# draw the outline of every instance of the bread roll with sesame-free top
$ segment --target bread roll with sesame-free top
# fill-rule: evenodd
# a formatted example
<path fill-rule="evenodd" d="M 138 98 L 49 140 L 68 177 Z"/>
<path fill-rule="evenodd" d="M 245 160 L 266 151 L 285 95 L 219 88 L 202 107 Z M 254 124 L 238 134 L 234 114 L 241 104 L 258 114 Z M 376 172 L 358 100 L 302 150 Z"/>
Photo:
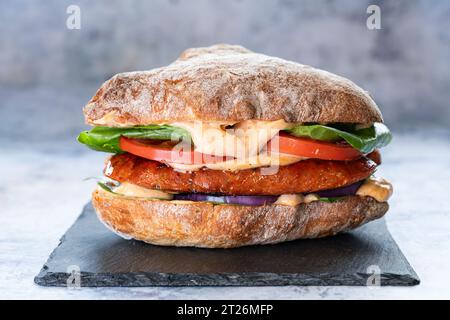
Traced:
<path fill-rule="evenodd" d="M 302 64 L 254 52 L 237 45 L 218 44 L 208 47 L 187 49 L 170 65 L 151 70 L 120 73 L 105 82 L 84 108 L 85 122 L 95 128 L 80 134 L 78 141 L 97 151 L 112 153 L 105 161 L 104 175 L 107 179 L 99 183 L 91 198 L 98 217 L 105 226 L 125 239 L 136 239 L 153 245 L 210 248 L 233 248 L 243 246 L 271 244 L 301 239 L 319 238 L 349 231 L 384 215 L 389 207 L 387 202 L 393 190 L 389 180 L 373 177 L 382 160 L 378 149 L 390 143 L 391 135 L 384 123 L 381 112 L 369 93 L 346 78 Z"/>
<path fill-rule="evenodd" d="M 211 47 L 188 49 L 174 62 L 168 66 L 148 71 L 131 72 L 118 74 L 104 83 L 84 109 L 86 122 L 91 125 L 116 126 L 129 126 L 182 121 L 217 121 L 238 122 L 246 120 L 277 120 L 282 119 L 290 123 L 365 123 L 382 122 L 382 116 L 377 106 L 368 93 L 349 80 L 328 72 L 290 61 L 255 53 L 240 46 L 219 44 Z"/>

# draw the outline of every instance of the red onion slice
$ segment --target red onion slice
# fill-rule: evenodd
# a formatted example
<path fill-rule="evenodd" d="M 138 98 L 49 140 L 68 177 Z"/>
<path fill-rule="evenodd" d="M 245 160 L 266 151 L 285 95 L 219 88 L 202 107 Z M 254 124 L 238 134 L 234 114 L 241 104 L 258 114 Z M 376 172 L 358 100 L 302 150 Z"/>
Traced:
<path fill-rule="evenodd" d="M 221 196 L 205 194 L 195 193 L 188 194 L 174 194 L 174 200 L 202 201 L 227 204 L 247 205 L 252 206 L 259 206 L 271 204 L 277 201 L 278 196 Z"/>
<path fill-rule="evenodd" d="M 278 196 L 251 196 L 247 195 L 231 196 L 225 196 L 215 195 L 200 193 L 184 193 L 180 194 L 174 194 L 174 200 L 199 201 L 212 202 L 216 203 L 241 205 L 256 206 L 268 205 L 273 203 L 277 201 Z M 321 197 L 339 197 L 343 196 L 354 195 L 365 180 L 362 180 L 350 185 L 344 187 L 314 192 L 314 193 Z"/>
<path fill-rule="evenodd" d="M 312 193 L 316 194 L 321 197 L 338 197 L 352 195 L 356 194 L 357 191 L 362 184 L 363 184 L 364 180 L 362 180 L 357 182 L 350 185 L 338 188 L 314 192 Z"/>

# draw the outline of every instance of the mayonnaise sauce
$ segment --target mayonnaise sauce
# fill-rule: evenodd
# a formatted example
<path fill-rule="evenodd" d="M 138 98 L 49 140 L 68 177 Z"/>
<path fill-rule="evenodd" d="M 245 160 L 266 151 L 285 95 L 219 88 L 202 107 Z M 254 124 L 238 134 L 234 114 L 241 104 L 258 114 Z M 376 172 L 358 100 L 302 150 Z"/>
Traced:
<path fill-rule="evenodd" d="M 170 125 L 180 127 L 188 131 L 191 136 L 197 152 L 218 156 L 231 156 L 239 159 L 248 158 L 257 155 L 264 146 L 281 130 L 285 130 L 293 126 L 282 119 L 275 121 L 267 121 L 247 120 L 235 124 L 233 128 L 225 128 L 230 123 L 210 122 L 190 121 L 170 123 Z"/>
<path fill-rule="evenodd" d="M 274 204 L 277 205 L 296 206 L 304 202 L 304 198 L 302 194 L 286 194 L 284 195 L 280 195 L 277 200 Z"/>
<path fill-rule="evenodd" d="M 173 195 L 159 190 L 154 190 L 146 188 L 130 183 L 124 182 L 119 185 L 112 190 L 117 194 L 129 197 L 148 198 L 152 198 L 165 200 L 169 200 L 173 199 Z"/>
<path fill-rule="evenodd" d="M 267 167 L 284 166 L 292 164 L 305 159 L 301 157 L 284 154 L 277 154 L 273 153 L 269 154 L 265 153 L 261 153 L 261 154 L 244 159 L 234 159 L 221 162 L 205 164 L 195 165 L 182 164 L 169 162 L 164 162 L 169 166 L 179 171 L 186 172 L 196 171 L 202 168 L 214 170 L 235 171 L 263 167 Z"/>
<path fill-rule="evenodd" d="M 368 196 L 372 197 L 378 201 L 383 202 L 387 201 L 392 194 L 393 190 L 392 185 L 386 180 L 382 178 L 374 178 L 372 177 L 367 179 L 363 185 L 357 191 L 356 195 L 361 196 Z M 124 182 L 113 189 L 114 193 L 121 196 L 140 198 L 151 198 L 163 200 L 173 200 L 173 194 L 157 190 L 148 189 L 131 183 Z M 280 195 L 274 204 L 276 205 L 297 206 L 303 203 L 307 204 L 312 202 L 319 201 L 320 197 L 316 194 L 312 193 L 305 196 L 301 194 L 286 194 Z M 184 201 L 187 203 L 192 201 Z M 102 188 L 100 191 L 104 191 Z"/>
<path fill-rule="evenodd" d="M 164 162 L 168 165 L 179 171 L 195 171 L 201 168 L 207 168 L 213 170 L 220 170 L 235 171 L 261 167 L 274 166 L 282 166 L 292 164 L 305 158 L 272 152 L 270 155 L 265 148 L 269 141 L 282 130 L 291 128 L 294 125 L 288 123 L 281 119 L 276 121 L 268 121 L 248 120 L 237 123 L 210 122 L 190 121 L 170 123 L 170 125 L 183 128 L 189 132 L 192 138 L 194 145 L 195 151 L 205 154 L 220 156 L 227 156 L 234 157 L 235 159 L 214 163 L 195 165 L 191 165 L 168 162 Z M 231 129 L 226 127 L 234 125 Z"/>
<path fill-rule="evenodd" d="M 356 195 L 361 196 L 369 196 L 375 199 L 380 202 L 386 202 L 390 198 L 393 193 L 393 186 L 388 180 L 381 178 L 370 177 L 365 181 L 361 187 L 357 190 Z"/>

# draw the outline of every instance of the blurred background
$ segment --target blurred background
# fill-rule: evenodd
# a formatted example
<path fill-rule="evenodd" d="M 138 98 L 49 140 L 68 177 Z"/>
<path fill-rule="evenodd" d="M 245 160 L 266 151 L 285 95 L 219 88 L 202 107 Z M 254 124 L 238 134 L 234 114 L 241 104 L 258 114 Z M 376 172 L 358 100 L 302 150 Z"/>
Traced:
<path fill-rule="evenodd" d="M 72 142 L 77 133 L 84 128 L 81 108 L 90 99 L 102 82 L 118 72 L 149 69 L 171 63 L 185 48 L 222 43 L 240 44 L 256 51 L 311 65 L 349 78 L 372 94 L 382 110 L 387 123 L 393 131 L 413 127 L 418 130 L 431 126 L 446 127 L 450 122 L 450 1 L 422 1 L 400 0 L 381 1 L 329 0 L 232 0 L 222 1 L 200 0 L 141 0 L 127 1 L 107 0 L 91 1 L 71 0 L 23 1 L 0 1 L 0 118 L 2 122 L 0 134 L 7 143 L 38 141 L 42 143 L 61 139 Z M 370 4 L 377 4 L 381 10 L 381 30 L 369 30 L 365 24 L 369 14 L 365 12 Z M 70 30 L 65 26 L 69 15 L 66 10 L 70 4 L 79 6 L 81 13 L 81 29 Z"/>

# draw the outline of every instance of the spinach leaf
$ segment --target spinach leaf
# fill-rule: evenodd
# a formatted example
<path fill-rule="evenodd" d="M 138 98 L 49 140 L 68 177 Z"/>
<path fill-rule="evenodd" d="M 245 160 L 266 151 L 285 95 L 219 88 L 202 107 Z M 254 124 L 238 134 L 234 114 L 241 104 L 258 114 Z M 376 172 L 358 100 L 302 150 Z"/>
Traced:
<path fill-rule="evenodd" d="M 98 185 L 99 186 L 104 190 L 113 194 L 119 195 L 117 193 L 113 191 L 112 187 L 111 187 L 108 185 L 102 182 L 98 181 L 97 183 Z"/>
<path fill-rule="evenodd" d="M 392 139 L 392 136 L 388 128 L 383 123 L 376 123 L 370 127 L 359 129 L 352 125 L 335 125 L 331 126 L 321 125 L 300 125 L 286 131 L 293 135 L 299 137 L 305 137 L 322 141 L 335 142 L 343 139 L 353 147 L 364 153 L 370 153 L 375 149 L 388 145 Z"/>
<path fill-rule="evenodd" d="M 122 136 L 133 138 L 143 138 L 157 140 L 173 140 L 175 141 L 183 139 L 183 140 L 188 139 L 190 140 L 190 136 L 188 132 L 182 128 L 165 125 L 150 125 L 148 126 L 139 126 L 124 128 L 102 127 L 103 126 L 95 127 L 89 131 L 85 131 L 80 134 L 77 139 L 79 142 L 84 144 L 94 150 L 99 151 L 113 153 L 123 153 L 119 146 L 119 138 Z"/>
<path fill-rule="evenodd" d="M 319 201 L 323 202 L 330 203 L 336 202 L 345 197 L 321 197 L 320 196 Z"/>

